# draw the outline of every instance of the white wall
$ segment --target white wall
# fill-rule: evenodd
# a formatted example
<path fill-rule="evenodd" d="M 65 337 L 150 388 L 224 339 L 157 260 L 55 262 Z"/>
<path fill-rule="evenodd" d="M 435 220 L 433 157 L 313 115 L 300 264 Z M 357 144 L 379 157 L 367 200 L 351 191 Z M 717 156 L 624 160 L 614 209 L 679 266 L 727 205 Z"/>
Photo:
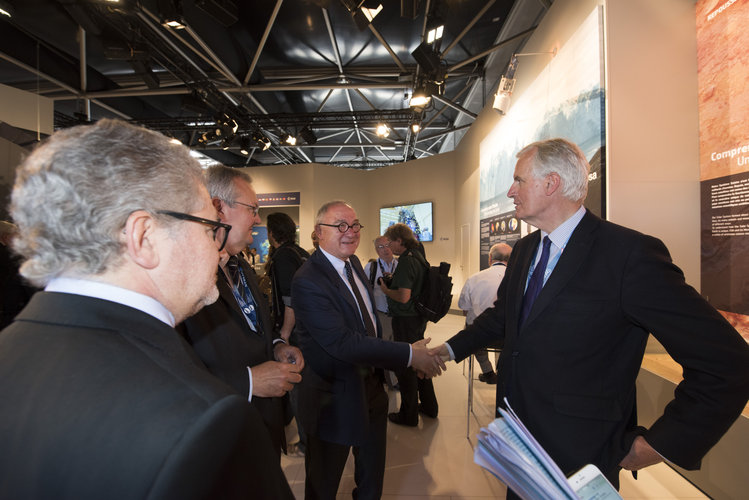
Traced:
<path fill-rule="evenodd" d="M 426 201 L 434 201 L 434 242 L 424 244 L 428 259 L 433 263 L 444 261 L 452 262 L 455 251 L 454 224 L 455 199 L 453 183 L 453 153 L 422 160 L 417 160 L 372 171 L 362 171 L 317 164 L 246 168 L 258 193 L 297 191 L 301 192 L 300 209 L 300 234 L 301 246 L 305 248 L 311 247 L 310 234 L 314 227 L 314 218 L 319 207 L 328 200 L 341 199 L 348 201 L 354 208 L 364 228 L 357 256 L 364 261 L 376 256 L 371 242 L 379 233 L 379 208 L 390 205 Z"/>
<path fill-rule="evenodd" d="M 603 5 L 605 9 L 607 120 L 607 206 L 609 220 L 660 237 L 669 248 L 676 263 L 684 270 L 688 282 L 699 289 L 699 187 L 696 44 L 694 1 L 676 0 L 556 0 L 521 52 L 546 52 L 562 45 L 596 6 Z M 457 207 L 456 232 L 463 223 L 471 225 L 469 274 L 478 270 L 478 158 L 480 142 L 501 118 L 488 106 L 466 135 L 457 150 L 455 174 L 460 203 Z M 522 94 L 547 62 L 543 57 L 523 57 L 518 69 L 514 98 Z"/>
<path fill-rule="evenodd" d="M 0 84 L 0 117 L 1 121 L 18 128 L 33 131 L 38 131 L 44 134 L 49 135 L 53 133 L 54 103 L 51 99 L 36 95 L 36 94 Z"/>
<path fill-rule="evenodd" d="M 680 0 L 607 0 L 608 128 L 609 218 L 613 221 L 661 238 L 670 250 L 675 263 L 684 270 L 687 281 L 699 290 L 700 280 L 700 228 L 698 99 L 695 2 Z"/>

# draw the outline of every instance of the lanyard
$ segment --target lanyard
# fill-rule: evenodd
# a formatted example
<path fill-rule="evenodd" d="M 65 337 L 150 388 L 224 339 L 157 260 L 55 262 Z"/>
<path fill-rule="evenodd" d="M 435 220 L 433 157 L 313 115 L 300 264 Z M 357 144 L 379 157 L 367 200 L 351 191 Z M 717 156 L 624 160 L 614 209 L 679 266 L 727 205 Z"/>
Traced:
<path fill-rule="evenodd" d="M 262 335 L 262 334 L 257 327 L 257 317 L 256 306 L 242 269 L 238 266 L 238 273 L 240 281 L 236 286 L 232 286 L 232 292 L 250 327 L 255 333 Z M 242 286 L 250 301 L 244 299 L 237 289 L 240 286 Z"/>

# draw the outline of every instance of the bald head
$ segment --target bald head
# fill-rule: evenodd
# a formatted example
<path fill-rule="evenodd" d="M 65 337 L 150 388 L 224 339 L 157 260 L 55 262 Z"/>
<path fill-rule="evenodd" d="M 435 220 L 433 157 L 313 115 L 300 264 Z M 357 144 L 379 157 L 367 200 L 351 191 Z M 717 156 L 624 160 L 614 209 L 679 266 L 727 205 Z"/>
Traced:
<path fill-rule="evenodd" d="M 492 265 L 493 263 L 500 262 L 507 263 L 510 257 L 512 249 L 508 244 L 503 243 L 499 243 L 494 245 L 490 248 L 489 255 L 489 264 Z"/>

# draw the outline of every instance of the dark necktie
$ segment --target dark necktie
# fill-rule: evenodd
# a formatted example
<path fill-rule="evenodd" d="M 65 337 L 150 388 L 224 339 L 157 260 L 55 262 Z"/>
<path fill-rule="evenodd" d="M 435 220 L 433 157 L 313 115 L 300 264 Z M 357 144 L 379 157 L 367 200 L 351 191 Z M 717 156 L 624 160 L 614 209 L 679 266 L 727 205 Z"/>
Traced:
<path fill-rule="evenodd" d="M 549 258 L 551 241 L 547 235 L 543 241 L 543 246 L 541 256 L 530 278 L 527 289 L 524 296 L 522 306 L 519 327 L 524 323 L 528 316 L 532 306 L 539 294 L 543 286 L 545 272 Z"/>
<path fill-rule="evenodd" d="M 358 287 L 354 279 L 353 272 L 350 262 L 346 260 L 345 265 L 345 269 L 347 277 L 359 307 L 361 315 L 362 316 L 364 325 L 369 336 L 376 337 L 376 330 Z"/>
<path fill-rule="evenodd" d="M 253 330 L 257 331 L 257 319 L 256 304 L 247 284 L 244 274 L 239 264 L 239 260 L 237 256 L 233 256 L 229 258 L 226 266 L 232 281 L 233 290 L 239 306 L 242 311 L 248 319 Z"/>

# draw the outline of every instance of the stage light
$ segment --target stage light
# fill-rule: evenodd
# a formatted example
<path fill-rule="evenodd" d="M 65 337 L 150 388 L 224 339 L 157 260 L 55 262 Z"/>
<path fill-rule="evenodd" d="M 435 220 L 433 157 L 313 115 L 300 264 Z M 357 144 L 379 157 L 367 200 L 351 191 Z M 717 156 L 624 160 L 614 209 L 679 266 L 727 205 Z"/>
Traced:
<path fill-rule="evenodd" d="M 417 134 L 420 130 L 420 124 L 418 123 L 413 123 L 411 126 L 412 133 Z"/>
<path fill-rule="evenodd" d="M 377 125 L 376 130 L 376 135 L 383 138 L 388 137 L 391 131 L 390 127 L 386 124 L 385 123 L 381 123 Z"/>
<path fill-rule="evenodd" d="M 287 144 L 292 146 L 296 145 L 297 141 L 296 137 L 290 134 L 286 134 L 283 139 L 283 142 Z"/>
<path fill-rule="evenodd" d="M 421 108 L 429 104 L 431 100 L 431 95 L 427 93 L 425 87 L 420 87 L 415 89 L 409 102 L 409 106 L 413 108 Z"/>
<path fill-rule="evenodd" d="M 300 137 L 304 140 L 306 144 L 311 145 L 315 144 L 317 142 L 317 138 L 313 131 L 306 125 L 299 133 Z"/>
<path fill-rule="evenodd" d="M 516 81 L 514 77 L 517 67 L 518 60 L 516 55 L 513 55 L 508 66 L 506 73 L 502 77 L 496 93 L 492 107 L 502 115 L 506 114 L 509 108 L 511 101 L 511 97 Z"/>
<path fill-rule="evenodd" d="M 0 15 L 5 16 L 9 17 L 7 18 L 12 18 L 12 17 L 14 13 L 14 9 L 12 5 L 8 1 L 4 0 L 0 0 Z"/>
<path fill-rule="evenodd" d="M 243 155 L 248 156 L 251 149 L 252 149 L 250 137 L 246 135 L 244 135 L 239 137 L 239 143 L 240 151 Z"/>
<path fill-rule="evenodd" d="M 431 44 L 438 40 L 442 39 L 444 29 L 444 25 L 440 25 L 436 27 L 429 30 L 427 36 L 427 44 Z"/>

